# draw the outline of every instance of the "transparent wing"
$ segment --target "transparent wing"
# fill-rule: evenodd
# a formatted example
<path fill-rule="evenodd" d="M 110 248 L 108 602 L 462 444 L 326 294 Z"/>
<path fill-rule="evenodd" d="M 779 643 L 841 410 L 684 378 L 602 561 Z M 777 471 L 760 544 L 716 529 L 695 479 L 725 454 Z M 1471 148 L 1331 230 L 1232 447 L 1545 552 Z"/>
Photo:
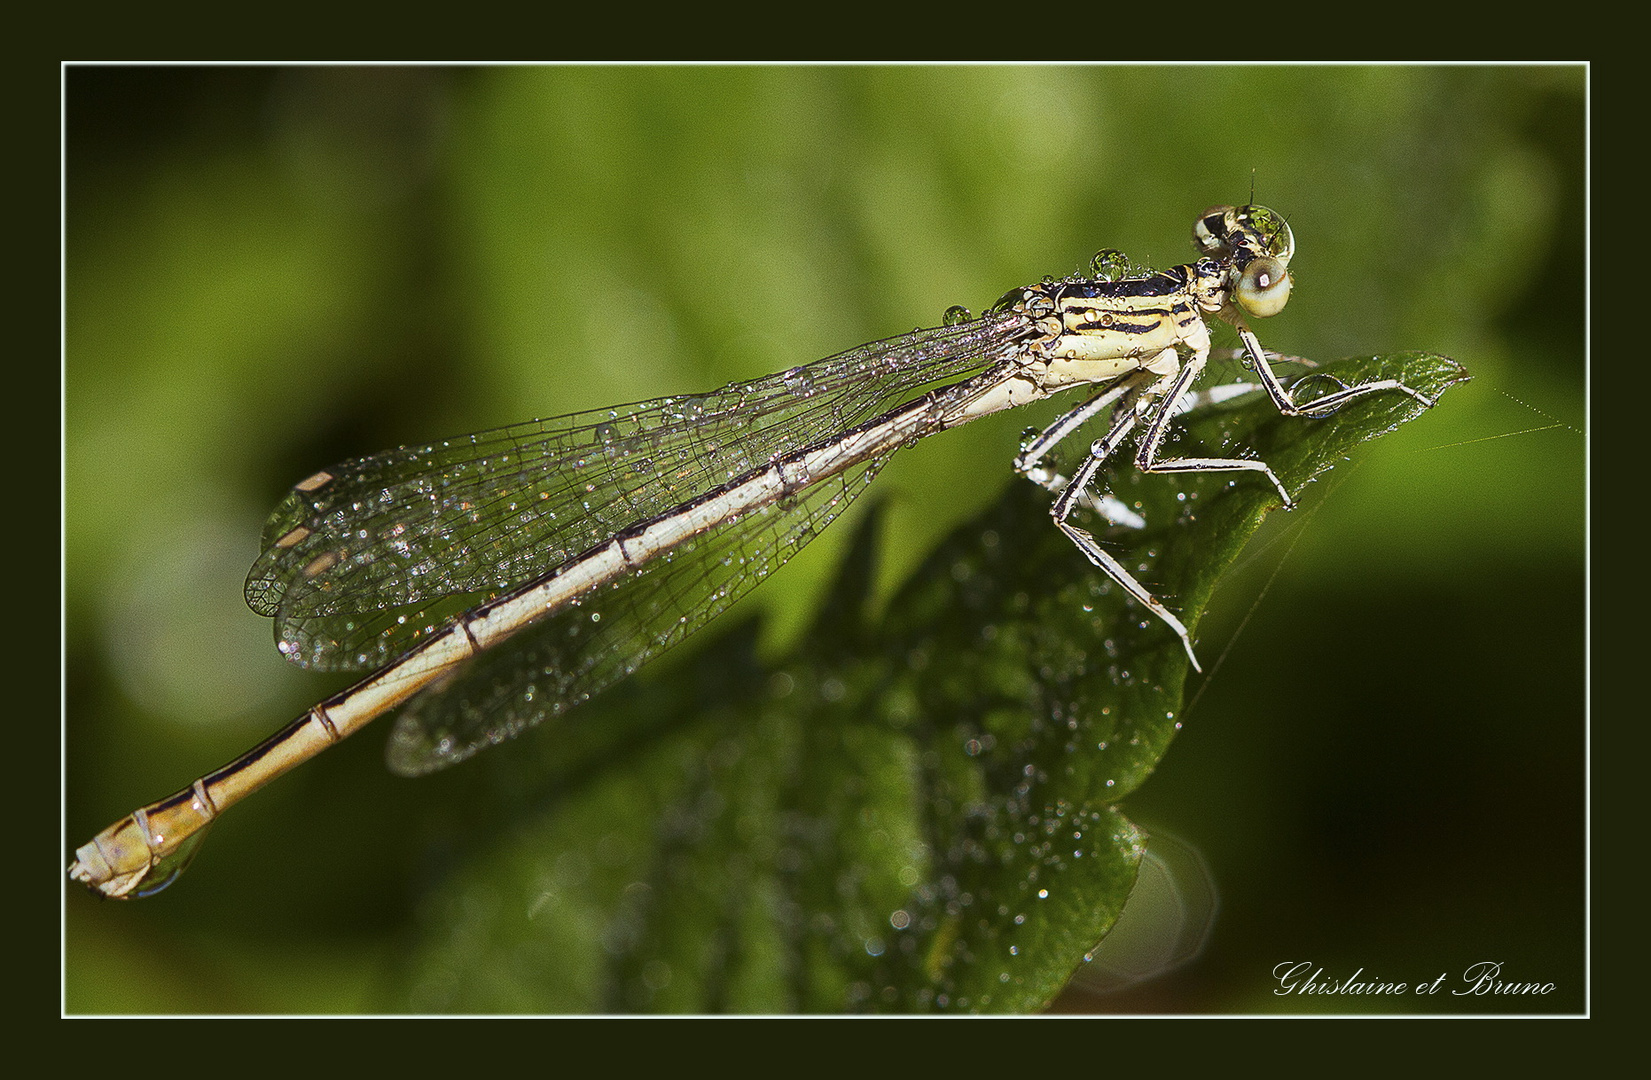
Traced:
<path fill-rule="evenodd" d="M 280 651 L 301 665 L 324 670 L 367 670 L 385 664 L 462 612 L 535 578 L 640 521 L 647 520 L 778 457 L 872 418 L 927 385 L 962 377 L 986 367 L 1026 326 L 1019 316 L 989 316 L 967 323 L 930 329 L 874 343 L 781 373 L 701 395 L 686 395 L 535 421 L 423 446 L 401 448 L 343 463 L 298 484 L 265 525 L 262 553 L 249 573 L 245 597 L 254 611 L 273 617 Z"/>
<path fill-rule="evenodd" d="M 889 455 L 884 456 L 811 486 L 792 500 L 764 507 L 706 534 L 627 577 L 582 599 L 578 604 L 546 618 L 465 663 L 454 674 L 413 699 L 398 718 L 387 749 L 388 764 L 397 774 L 418 775 L 447 767 L 581 703 L 700 629 L 790 558 L 845 509 L 850 501 L 869 484 Z"/>

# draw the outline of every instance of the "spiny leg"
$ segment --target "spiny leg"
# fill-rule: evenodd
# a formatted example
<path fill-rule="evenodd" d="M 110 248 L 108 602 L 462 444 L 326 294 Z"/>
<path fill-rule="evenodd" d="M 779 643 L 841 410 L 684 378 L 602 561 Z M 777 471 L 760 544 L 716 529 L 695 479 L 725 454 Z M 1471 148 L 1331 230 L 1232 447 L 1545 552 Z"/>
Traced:
<path fill-rule="evenodd" d="M 1059 494 L 1071 486 L 1071 482 L 1054 469 L 1042 463 L 1045 456 L 1074 432 L 1138 387 L 1142 380 L 1136 375 L 1117 381 L 1058 418 L 1024 446 L 1013 464 L 1015 471 L 1050 491 Z M 1146 528 L 1146 520 L 1110 494 L 1091 492 L 1086 485 L 1081 493 L 1084 504 L 1106 518 L 1111 524 L 1137 529 Z"/>
<path fill-rule="evenodd" d="M 1059 493 L 1067 484 L 1067 479 L 1040 463 L 1056 446 L 1127 393 L 1158 377 L 1145 371 L 1116 381 L 1058 418 L 1025 444 L 1013 465 L 1015 471 L 1051 491 Z M 1262 383 L 1245 381 L 1187 390 L 1177 399 L 1173 407 L 1174 414 L 1179 415 L 1265 389 Z M 1250 353 L 1242 348 L 1214 351 L 1211 356 L 1225 361 L 1250 360 Z M 1267 361 L 1294 363 L 1309 367 L 1318 366 L 1312 361 L 1304 358 L 1264 351 Z"/>
<path fill-rule="evenodd" d="M 1172 419 L 1186 411 L 1188 402 L 1197 400 L 1199 393 L 1190 389 L 1205 366 L 1207 355 L 1195 355 L 1183 368 L 1165 395 L 1166 403 L 1151 417 L 1137 450 L 1137 466 L 1144 472 L 1258 471 L 1266 475 L 1273 483 L 1287 509 L 1295 504 L 1274 471 L 1263 461 L 1243 459 L 1213 458 L 1180 458 L 1160 459 L 1157 455 Z M 1375 393 L 1399 391 L 1409 395 L 1430 408 L 1437 401 L 1396 380 L 1376 380 L 1350 387 L 1337 381 L 1339 389 L 1301 407 L 1271 369 L 1270 361 L 1295 359 L 1267 353 L 1249 329 L 1241 326 L 1237 330 L 1246 347 L 1242 354 L 1248 366 L 1257 372 L 1261 384 L 1283 416 L 1325 417 L 1353 400 Z"/>
<path fill-rule="evenodd" d="M 1259 381 L 1236 381 L 1188 390 L 1173 406 L 1174 415 L 1181 416 L 1202 408 L 1227 402 L 1248 394 L 1265 391 L 1265 386 Z M 1253 366 L 1248 349 L 1222 349 L 1210 351 L 1211 361 L 1243 361 L 1246 366 Z M 1315 362 L 1306 358 L 1264 350 L 1263 354 L 1269 363 L 1289 363 L 1312 369 L 1318 366 Z"/>
<path fill-rule="evenodd" d="M 1093 443 L 1089 455 L 1052 506 L 1051 515 L 1056 525 L 1092 563 L 1101 569 L 1131 596 L 1171 628 L 1181 640 L 1194 670 L 1201 671 L 1185 625 L 1138 581 L 1110 554 L 1101 548 L 1090 533 L 1069 523 L 1068 518 L 1086 494 L 1087 488 L 1112 452 L 1133 430 L 1140 414 L 1140 402 L 1154 400 L 1159 389 L 1172 378 L 1165 376 L 1148 387 L 1134 379 L 1122 394 L 1123 400 L 1115 411 L 1112 425 L 1105 436 Z M 1069 417 L 1088 407 L 1087 403 Z M 1100 410 L 1094 409 L 1087 414 L 1091 416 Z"/>
<path fill-rule="evenodd" d="M 1173 405 L 1181 400 L 1201 373 L 1207 361 L 1207 353 L 1200 351 L 1194 354 L 1169 381 L 1162 398 L 1150 415 L 1143 435 L 1138 444 L 1136 458 L 1137 467 L 1144 473 L 1212 472 L 1250 471 L 1262 473 L 1273 483 L 1287 509 L 1295 505 L 1281 481 L 1268 464 L 1260 460 L 1227 458 L 1178 458 L 1160 459 L 1157 455 L 1175 413 Z"/>
<path fill-rule="evenodd" d="M 1014 462 L 1014 470 L 1042 484 L 1033 474 L 1037 469 L 1038 463 L 1056 446 L 1078 428 L 1106 409 L 1132 389 L 1132 381 L 1126 379 L 1109 386 L 1061 416 L 1025 445 Z"/>
<path fill-rule="evenodd" d="M 1281 414 L 1291 416 L 1324 417 L 1334 412 L 1351 401 L 1371 394 L 1392 391 L 1403 392 L 1430 409 L 1437 403 L 1437 398 L 1430 397 L 1397 380 L 1389 379 L 1375 380 L 1349 387 L 1344 385 L 1338 390 L 1303 405 L 1299 405 L 1271 368 L 1266 355 L 1252 331 L 1241 326 L 1237 328 L 1248 355 L 1247 363 L 1257 372 L 1261 382 Z"/>

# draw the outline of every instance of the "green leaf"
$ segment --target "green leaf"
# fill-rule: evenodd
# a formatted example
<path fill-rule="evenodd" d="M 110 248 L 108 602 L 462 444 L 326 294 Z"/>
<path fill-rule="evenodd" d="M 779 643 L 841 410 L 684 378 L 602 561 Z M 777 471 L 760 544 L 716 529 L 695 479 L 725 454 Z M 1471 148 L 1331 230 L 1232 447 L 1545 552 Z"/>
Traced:
<path fill-rule="evenodd" d="M 1158 765 L 1177 729 L 1189 664 L 1177 637 L 1092 567 L 1048 521 L 1049 493 L 1017 480 L 990 510 L 950 535 L 879 613 L 870 606 L 879 514 L 868 515 L 816 624 L 787 659 L 769 668 L 756 659 L 754 622 L 740 623 L 655 679 L 633 680 L 513 749 L 479 758 L 461 820 L 445 822 L 417 939 L 386 1007 L 425 1011 L 1031 1012 L 1048 1004 L 1112 927 L 1131 891 L 1148 838 L 1118 806 Z M 1108 471 L 1113 494 L 1143 514 L 1147 528 L 1095 531 L 1194 630 L 1220 577 L 1278 498 L 1258 475 L 1141 476 L 1124 461 Z M 1168 453 L 1263 457 L 1295 496 L 1355 447 L 1426 411 L 1402 393 L 1373 395 L 1326 419 L 1283 418 L 1260 392 L 1183 417 Z M 1349 384 L 1392 377 L 1433 396 L 1468 376 L 1452 359 L 1412 353 L 1346 361 L 1318 369 Z"/>

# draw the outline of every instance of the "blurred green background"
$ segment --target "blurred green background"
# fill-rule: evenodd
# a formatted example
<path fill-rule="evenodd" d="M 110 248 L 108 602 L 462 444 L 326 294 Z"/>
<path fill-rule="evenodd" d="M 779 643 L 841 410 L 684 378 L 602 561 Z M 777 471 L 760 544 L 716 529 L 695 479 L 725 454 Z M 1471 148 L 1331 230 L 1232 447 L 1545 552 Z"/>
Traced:
<path fill-rule="evenodd" d="M 1170 975 L 1113 994 L 1075 985 L 1057 1009 L 1173 1012 L 1401 1010 L 1411 1002 L 1278 998 L 1269 971 L 1283 961 L 1414 983 L 1496 959 L 1510 978 L 1558 985 L 1526 1012 L 1580 1009 L 1584 910 L 1584 68 L 1582 67 L 71 68 L 66 72 L 65 854 L 115 818 L 234 756 L 340 683 L 286 666 L 240 594 L 265 515 L 294 480 L 337 460 L 393 445 L 757 376 L 987 304 L 1012 285 L 1076 270 L 1101 246 L 1159 265 L 1189 260 L 1191 220 L 1209 204 L 1255 199 L 1289 215 L 1299 243 L 1291 305 L 1257 330 L 1268 348 L 1320 359 L 1417 348 L 1453 355 L 1475 375 L 1438 409 L 1329 475 L 1294 515 L 1277 515 L 1198 633 L 1210 676 L 1193 680 L 1186 726 L 1159 772 L 1125 808 L 1135 820 L 1200 852 L 1221 901 L 1204 953 Z M 102 904 L 64 887 L 65 1007 L 68 1012 L 358 1011 L 390 997 L 423 888 L 408 818 L 439 814 L 463 779 L 398 780 L 382 767 L 382 733 L 367 733 L 308 765 L 227 816 L 181 884 L 152 901 Z M 925 442 L 886 469 L 886 592 L 947 532 L 1000 494 L 1024 418 L 1002 417 Z M 769 609 L 768 646 L 780 649 L 815 605 L 853 523 L 845 521 L 748 601 Z M 1434 1010 L 1509 1008 L 1464 997 Z"/>

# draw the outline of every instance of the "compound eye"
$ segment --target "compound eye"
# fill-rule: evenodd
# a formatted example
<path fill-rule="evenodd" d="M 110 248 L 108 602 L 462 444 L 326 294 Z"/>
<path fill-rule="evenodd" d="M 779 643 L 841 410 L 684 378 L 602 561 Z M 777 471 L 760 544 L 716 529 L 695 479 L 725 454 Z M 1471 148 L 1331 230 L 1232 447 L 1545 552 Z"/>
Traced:
<path fill-rule="evenodd" d="M 1268 317 L 1282 310 L 1290 295 L 1291 281 L 1284 263 L 1279 259 L 1268 256 L 1254 259 L 1243 269 L 1235 291 L 1235 299 L 1245 312 L 1256 317 Z"/>

